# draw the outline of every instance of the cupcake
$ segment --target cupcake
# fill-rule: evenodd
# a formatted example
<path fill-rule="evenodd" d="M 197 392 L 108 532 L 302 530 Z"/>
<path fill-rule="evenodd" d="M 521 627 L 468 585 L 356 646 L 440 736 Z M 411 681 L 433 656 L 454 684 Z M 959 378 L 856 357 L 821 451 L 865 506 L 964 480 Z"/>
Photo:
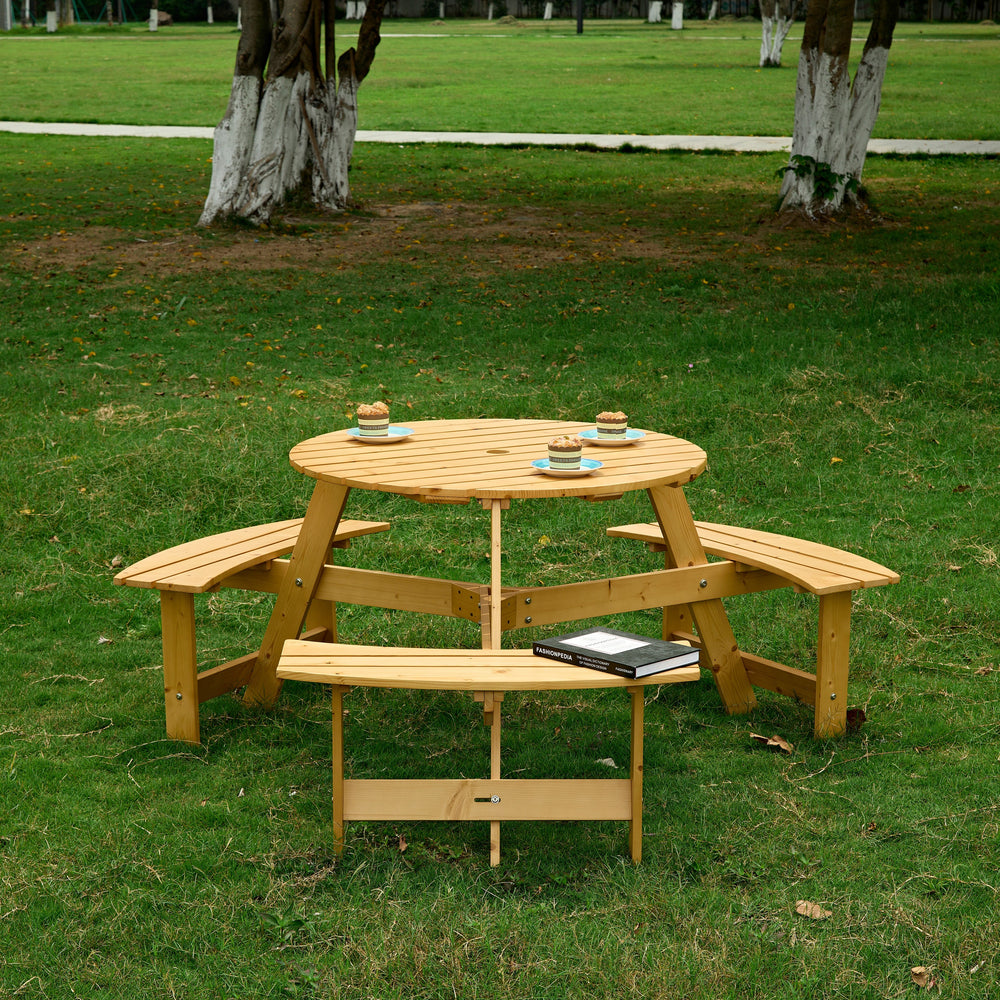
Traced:
<path fill-rule="evenodd" d="M 356 412 L 358 423 L 360 437 L 387 437 L 389 430 L 389 409 L 387 404 L 381 400 L 372 404 L 363 404 L 357 407 Z"/>
<path fill-rule="evenodd" d="M 598 414 L 596 418 L 597 439 L 604 441 L 624 441 L 626 438 L 628 419 L 626 414 L 620 411 L 605 411 Z"/>
<path fill-rule="evenodd" d="M 579 470 L 581 466 L 582 442 L 580 438 L 575 435 L 571 436 L 559 436 L 548 442 L 548 457 L 550 470 L 555 471 L 564 470 L 568 471 Z"/>

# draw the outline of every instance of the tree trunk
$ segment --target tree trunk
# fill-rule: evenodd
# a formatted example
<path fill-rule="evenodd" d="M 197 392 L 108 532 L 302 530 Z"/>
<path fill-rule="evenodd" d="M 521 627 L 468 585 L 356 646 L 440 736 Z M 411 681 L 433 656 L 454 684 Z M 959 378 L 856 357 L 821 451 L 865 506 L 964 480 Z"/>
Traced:
<path fill-rule="evenodd" d="M 781 65 L 782 48 L 795 18 L 796 8 L 796 0 L 760 0 L 762 28 L 762 40 L 759 67 L 777 67 Z"/>
<path fill-rule="evenodd" d="M 371 0 L 359 29 L 358 44 L 341 55 L 334 70 L 334 8 L 331 0 L 284 0 L 272 36 L 269 0 L 248 0 L 243 9 L 243 24 L 229 106 L 215 133 L 212 179 L 199 224 L 205 227 L 220 217 L 234 216 L 263 225 L 292 192 L 308 190 L 317 206 L 338 211 L 346 208 L 350 200 L 348 173 L 357 126 L 356 92 L 374 59 L 385 0 Z"/>
<path fill-rule="evenodd" d="M 848 67 L 855 0 L 811 0 L 807 13 L 798 70 L 793 139 L 790 159 L 782 182 L 780 210 L 796 210 L 810 216 L 834 214 L 845 206 L 860 203 L 859 188 L 868 144 L 878 113 L 887 58 L 898 13 L 898 0 L 878 0 L 864 51 L 852 85 Z"/>

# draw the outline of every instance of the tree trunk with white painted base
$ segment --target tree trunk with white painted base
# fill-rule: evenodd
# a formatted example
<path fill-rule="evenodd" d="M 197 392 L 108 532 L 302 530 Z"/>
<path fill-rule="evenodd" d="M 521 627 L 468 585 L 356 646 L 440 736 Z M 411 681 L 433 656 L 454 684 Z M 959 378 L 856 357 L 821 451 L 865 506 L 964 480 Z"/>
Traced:
<path fill-rule="evenodd" d="M 860 184 L 869 140 L 880 108 L 882 86 L 898 10 L 898 0 L 878 0 L 863 54 L 852 83 L 848 65 L 853 24 L 854 0 L 811 0 L 807 13 L 798 70 L 793 140 L 788 167 L 784 169 L 780 207 L 782 211 L 794 210 L 812 217 L 831 215 L 848 206 L 861 204 Z"/>
<path fill-rule="evenodd" d="M 784 42 L 794 21 L 796 10 L 796 0 L 760 0 L 760 6 L 762 26 L 762 38 L 759 67 L 777 67 L 781 65 L 781 55 Z"/>
<path fill-rule="evenodd" d="M 662 0 L 650 0 L 647 17 L 648 23 L 660 23 L 662 20 Z"/>
<path fill-rule="evenodd" d="M 357 47 L 346 50 L 335 63 L 333 2 L 321 0 L 278 0 L 278 19 L 272 31 L 270 0 L 250 0 L 242 5 L 242 27 L 230 100 L 226 114 L 215 130 L 212 179 L 199 224 L 205 227 L 220 218 L 233 216 L 266 225 L 273 212 L 295 191 L 307 192 L 317 206 L 337 212 L 347 207 L 350 199 L 348 173 L 357 126 L 357 88 L 372 66 L 385 0 L 371 0 L 359 30 Z"/>

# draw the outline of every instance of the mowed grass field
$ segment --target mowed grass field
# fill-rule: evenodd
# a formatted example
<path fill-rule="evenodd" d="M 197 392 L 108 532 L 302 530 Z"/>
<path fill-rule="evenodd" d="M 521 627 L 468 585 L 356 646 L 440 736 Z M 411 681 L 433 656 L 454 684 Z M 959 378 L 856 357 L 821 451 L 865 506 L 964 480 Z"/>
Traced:
<path fill-rule="evenodd" d="M 211 169 L 209 141 L 0 135 L 0 685 L 0 996 L 5 997 L 760 998 L 994 997 L 997 978 L 1000 537 L 998 171 L 996 159 L 870 157 L 865 176 L 878 215 L 813 228 L 773 217 L 780 157 L 358 144 L 351 177 L 357 209 L 331 218 L 294 204 L 267 230 L 195 227 Z M 204 704 L 201 747 L 164 739 L 160 618 L 154 593 L 114 587 L 117 568 L 190 537 L 302 514 L 312 484 L 288 466 L 288 449 L 306 437 L 351 426 L 358 403 L 389 398 L 396 421 L 474 416 L 588 418 L 607 405 L 628 410 L 634 425 L 677 433 L 706 449 L 710 468 L 685 490 L 697 518 L 793 534 L 856 551 L 898 570 L 901 584 L 854 595 L 850 703 L 868 718 L 839 740 L 812 739 L 812 708 L 764 691 L 751 716 L 726 716 L 711 680 L 648 692 L 643 864 L 630 864 L 624 823 L 505 823 L 501 866 L 490 869 L 486 824 L 352 823 L 343 857 L 331 844 L 330 701 L 318 687 L 290 684 L 266 713 L 229 696 Z M 464 695 L 355 691 L 347 699 L 348 770 L 354 777 L 484 775 L 490 762 L 480 706 Z M 650 517 L 644 496 L 599 504 L 522 502 L 504 515 L 505 572 L 512 584 L 556 583 L 657 568 L 661 557 L 605 534 L 606 527 Z M 628 757 L 626 700 L 613 694 L 552 693 L 506 699 L 504 773 L 526 777 L 619 775 Z M 389 520 L 393 528 L 337 556 L 348 565 L 488 581 L 488 521 L 479 506 L 438 508 L 356 491 L 348 515 Z M 746 650 L 809 670 L 815 655 L 816 601 L 788 590 L 727 602 L 735 633 Z M 270 599 L 226 590 L 198 599 L 199 652 L 204 667 L 254 649 L 268 620 Z M 341 637 L 355 642 L 476 645 L 476 631 L 463 623 L 342 604 Z M 133 58 L 160 121 L 191 61 L 184 55 L 159 67 Z M 183 121 L 213 123 L 225 102 L 235 38 L 219 45 L 221 78 L 183 109 Z M 160 38 L 0 39 L 1 55 L 74 45 L 169 48 Z M 944 87 L 939 104 L 900 101 L 906 115 L 970 116 L 972 101 Z M 48 88 L 66 121 L 106 116 L 116 102 L 77 100 Z M 601 111 L 580 84 L 573 131 L 599 131 Z M 751 38 L 728 51 L 747 89 L 758 81 Z M 471 25 L 448 43 L 456 66 L 480 51 Z M 721 130 L 742 134 L 761 107 L 746 97 Z M 654 634 L 660 617 L 653 608 L 607 623 Z M 428 100 L 427 120 L 459 128 L 463 111 Z M 531 79 L 517 34 L 504 72 Z M 752 735 L 781 736 L 789 752 L 768 751 Z M 2 118 L 18 116 L 5 79 Z M 633 109 L 652 98 L 623 86 Z M 790 123 L 789 97 L 769 97 Z M 942 135 L 928 119 L 915 134 Z M 29 72 L 21 107 L 38 84 Z"/>
<path fill-rule="evenodd" d="M 782 68 L 759 70 L 760 24 L 746 21 L 686 22 L 684 32 L 636 20 L 587 22 L 580 37 L 571 21 L 521 21 L 514 25 L 475 20 L 424 21 L 386 20 L 374 68 L 360 90 L 360 128 L 581 133 L 791 135 L 801 25 L 796 25 L 785 44 Z M 19 30 L 0 36 L 0 119 L 12 120 L 215 126 L 226 108 L 238 36 L 233 25 L 178 25 L 151 34 L 139 24 L 112 30 L 101 27 L 70 29 L 56 35 Z M 1000 73 L 1000 28 L 988 25 L 903 23 L 896 28 L 876 138 L 1000 139 L 1000 101 L 994 84 Z M 337 22 L 338 46 L 341 51 L 356 39 L 356 23 Z M 858 22 L 853 57 L 858 59 L 869 25 Z"/>

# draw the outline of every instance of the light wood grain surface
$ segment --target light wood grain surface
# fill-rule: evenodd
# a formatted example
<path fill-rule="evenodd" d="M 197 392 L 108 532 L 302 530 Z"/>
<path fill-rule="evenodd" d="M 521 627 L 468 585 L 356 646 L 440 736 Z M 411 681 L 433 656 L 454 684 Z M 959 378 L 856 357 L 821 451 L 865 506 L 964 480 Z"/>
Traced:
<path fill-rule="evenodd" d="M 419 421 L 403 424 L 413 430 L 412 435 L 397 444 L 375 447 L 348 436 L 345 428 L 304 441 L 294 447 L 289 456 L 294 468 L 312 477 L 350 487 L 395 493 L 429 501 L 464 502 L 473 499 L 507 499 L 570 496 L 603 498 L 653 486 L 680 486 L 693 480 L 705 469 L 706 452 L 690 442 L 667 434 L 645 431 L 645 437 L 629 447 L 610 448 L 585 444 L 584 457 L 603 462 L 603 468 L 580 478 L 553 478 L 532 467 L 532 461 L 547 457 L 546 443 L 556 435 L 577 433 L 595 426 L 591 423 L 541 420 L 475 419 Z"/>

